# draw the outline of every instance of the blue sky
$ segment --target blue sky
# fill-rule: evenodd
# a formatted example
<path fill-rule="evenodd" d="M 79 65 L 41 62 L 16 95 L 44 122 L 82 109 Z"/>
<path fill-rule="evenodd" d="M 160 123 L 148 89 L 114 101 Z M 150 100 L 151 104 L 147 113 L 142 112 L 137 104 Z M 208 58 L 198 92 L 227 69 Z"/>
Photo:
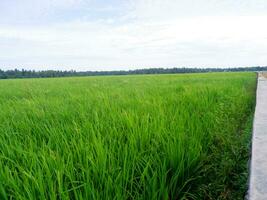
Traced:
<path fill-rule="evenodd" d="M 22 68 L 39 70 L 50 69 L 100 70 L 129 69 L 155 67 L 227 67 L 244 66 L 267 65 L 267 1 L 261 0 L 161 0 L 0 0 L 0 69 Z"/>

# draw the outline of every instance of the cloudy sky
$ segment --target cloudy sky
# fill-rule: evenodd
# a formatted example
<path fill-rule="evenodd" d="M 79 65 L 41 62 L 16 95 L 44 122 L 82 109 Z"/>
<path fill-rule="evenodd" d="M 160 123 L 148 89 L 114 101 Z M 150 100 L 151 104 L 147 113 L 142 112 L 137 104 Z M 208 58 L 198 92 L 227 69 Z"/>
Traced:
<path fill-rule="evenodd" d="M 0 68 L 5 69 L 20 68 L 41 70 L 46 69 L 105 70 L 129 69 L 155 67 L 225 67 L 267 65 L 267 0 L 261 0 L 120 0 L 0 0 Z"/>

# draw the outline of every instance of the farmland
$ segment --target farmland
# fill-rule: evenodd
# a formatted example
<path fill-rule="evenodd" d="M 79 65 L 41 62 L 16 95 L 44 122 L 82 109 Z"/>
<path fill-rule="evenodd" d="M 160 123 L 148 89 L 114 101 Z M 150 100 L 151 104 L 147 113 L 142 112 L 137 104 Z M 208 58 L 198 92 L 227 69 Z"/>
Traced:
<path fill-rule="evenodd" d="M 91 77 L 68 78 L 0 80 L 0 199 L 130 199 L 243 199 L 246 190 L 247 172 L 251 132 L 251 124 L 255 103 L 256 73 L 216 73 L 173 75 L 154 75 Z"/>

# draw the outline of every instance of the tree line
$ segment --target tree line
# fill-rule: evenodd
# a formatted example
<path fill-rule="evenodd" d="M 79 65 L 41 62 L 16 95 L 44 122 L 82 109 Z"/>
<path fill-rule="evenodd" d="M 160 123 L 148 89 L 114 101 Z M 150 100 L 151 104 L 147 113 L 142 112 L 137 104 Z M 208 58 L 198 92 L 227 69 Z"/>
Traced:
<path fill-rule="evenodd" d="M 256 67 L 249 67 L 227 68 L 184 68 L 186 67 L 180 68 L 153 68 L 145 69 L 127 70 L 105 71 L 79 71 L 71 70 L 67 71 L 53 70 L 46 70 L 40 71 L 30 70 L 20 69 L 22 70 L 17 69 L 11 70 L 0 70 L 0 79 L 21 78 L 38 78 L 57 77 L 61 77 L 84 76 L 94 76 L 117 75 L 123 75 L 146 74 L 165 74 L 188 73 L 196 73 L 219 72 L 231 72 L 254 71 L 267 71 L 267 66 L 262 67 L 258 66 Z"/>

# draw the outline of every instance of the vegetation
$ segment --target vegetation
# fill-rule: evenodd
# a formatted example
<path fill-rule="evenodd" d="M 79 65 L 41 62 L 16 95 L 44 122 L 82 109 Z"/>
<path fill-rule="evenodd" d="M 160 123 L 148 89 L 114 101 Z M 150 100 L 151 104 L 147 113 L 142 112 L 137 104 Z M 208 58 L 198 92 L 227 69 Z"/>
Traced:
<path fill-rule="evenodd" d="M 48 70 L 44 71 L 24 70 L 25 69 L 19 70 L 18 69 L 12 70 L 8 70 L 6 71 L 0 70 L 0 79 L 21 78 L 33 78 L 56 77 L 61 77 L 84 76 L 89 76 L 112 75 L 123 75 L 146 74 L 165 74 L 188 73 L 195 73 L 218 72 L 240 72 L 247 71 L 245 72 L 253 71 L 251 72 L 260 71 L 267 71 L 267 66 L 265 67 L 250 67 L 228 68 L 165 68 L 167 69 L 161 68 L 156 68 L 142 69 L 123 71 L 84 71 L 78 72 L 73 70 L 67 71 L 62 71 Z"/>
<path fill-rule="evenodd" d="M 139 199 L 243 199 L 246 189 L 247 167 L 251 121 L 253 111 L 256 82 L 256 73 L 209 73 L 205 74 L 122 76 L 42 79 L 32 79 L 0 80 L 0 87 L 0 199 Z"/>

